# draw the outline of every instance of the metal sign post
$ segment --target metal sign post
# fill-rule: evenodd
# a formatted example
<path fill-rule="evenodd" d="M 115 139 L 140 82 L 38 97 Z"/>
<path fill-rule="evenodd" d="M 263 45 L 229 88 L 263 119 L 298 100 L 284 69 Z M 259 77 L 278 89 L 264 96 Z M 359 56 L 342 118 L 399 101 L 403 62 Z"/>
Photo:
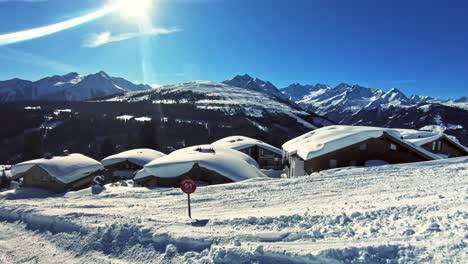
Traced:
<path fill-rule="evenodd" d="M 196 183 L 192 180 L 188 178 L 181 181 L 180 186 L 181 190 L 185 193 L 187 194 L 188 202 L 188 215 L 190 219 L 191 217 L 191 211 L 190 194 L 196 191 Z"/>
<path fill-rule="evenodd" d="M 190 219 L 191 217 L 191 209 L 190 198 L 190 194 L 189 193 L 187 194 L 188 200 L 188 213 Z"/>

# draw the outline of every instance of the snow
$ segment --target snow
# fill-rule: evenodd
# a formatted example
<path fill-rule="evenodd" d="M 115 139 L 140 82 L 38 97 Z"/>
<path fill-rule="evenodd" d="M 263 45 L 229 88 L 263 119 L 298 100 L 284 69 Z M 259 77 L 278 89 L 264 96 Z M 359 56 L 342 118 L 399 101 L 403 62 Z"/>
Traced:
<path fill-rule="evenodd" d="M 38 166 L 44 170 L 59 181 L 65 184 L 71 183 L 97 171 L 103 170 L 104 168 L 100 162 L 80 154 L 70 154 L 65 156 L 55 156 L 50 159 L 38 159 L 19 163 L 12 167 L 12 174 L 14 179 L 19 174 L 23 173 L 35 166 Z"/>
<path fill-rule="evenodd" d="M 40 127 L 41 129 L 52 130 L 58 127 L 59 126 L 65 122 L 62 121 L 47 121 L 43 123 Z"/>
<path fill-rule="evenodd" d="M 211 145 L 224 147 L 232 149 L 239 150 L 245 149 L 253 146 L 257 146 L 268 150 L 277 154 L 282 155 L 282 150 L 279 149 L 273 146 L 262 141 L 243 136 L 231 136 L 219 140 L 212 143 Z"/>
<path fill-rule="evenodd" d="M 54 109 L 54 114 L 57 115 L 58 115 L 63 112 L 64 113 L 71 113 L 72 111 L 72 109 L 56 109 L 55 111 Z"/>
<path fill-rule="evenodd" d="M 5 171 L 5 175 L 8 177 L 11 177 L 11 166 L 9 165 L 0 165 L 0 177 L 2 176 Z"/>
<path fill-rule="evenodd" d="M 248 121 L 256 127 L 261 130 L 267 132 L 269 131 L 269 128 L 265 126 L 260 125 L 259 123 L 247 118 Z"/>
<path fill-rule="evenodd" d="M 463 129 L 463 126 L 458 124 L 450 124 L 450 123 L 446 125 L 442 124 L 434 125 L 427 125 L 423 127 L 422 127 L 418 130 L 425 131 L 429 131 L 441 133 L 445 132 L 447 130 L 454 130 Z"/>
<path fill-rule="evenodd" d="M 327 113 L 339 111 L 355 113 L 364 108 L 364 107 L 372 102 L 377 100 L 382 97 L 385 93 L 384 91 L 377 89 L 372 89 L 363 87 L 356 85 L 341 84 L 335 88 L 325 85 L 316 85 L 315 88 L 295 100 L 295 102 L 321 115 L 326 115 Z M 292 90 L 288 90 L 290 95 Z"/>
<path fill-rule="evenodd" d="M 468 110 L 468 102 L 457 102 L 452 100 L 446 101 L 434 100 L 434 103 L 439 103 L 443 105 L 445 105 L 451 107 L 459 108 L 461 109 Z"/>
<path fill-rule="evenodd" d="M 191 170 L 196 163 L 201 167 L 214 171 L 228 178 L 233 181 L 241 181 L 254 178 L 263 178 L 267 177 L 258 169 L 258 164 L 252 158 L 241 152 L 223 147 L 207 145 L 199 145 L 186 148 L 175 151 L 166 156 L 148 163 L 143 169 L 136 174 L 135 179 L 138 179 L 153 175 L 163 178 L 170 178 L 179 176 Z"/>
<path fill-rule="evenodd" d="M 432 142 L 441 138 L 444 138 L 460 148 L 468 152 L 468 148 L 462 145 L 455 137 L 444 134 L 445 129 L 444 129 L 439 126 L 426 126 L 420 129 L 422 130 L 402 129 L 395 129 L 400 133 L 404 140 L 409 142 L 417 146 L 421 146 L 430 142 Z"/>
<path fill-rule="evenodd" d="M 117 120 L 121 120 L 125 121 L 125 122 L 130 120 L 134 118 L 134 116 L 130 115 L 120 115 L 122 116 L 117 116 L 116 118 Z"/>
<path fill-rule="evenodd" d="M 23 108 L 26 110 L 41 110 L 41 106 L 27 106 Z"/>
<path fill-rule="evenodd" d="M 111 77 L 102 71 L 97 73 L 83 76 L 77 73 L 71 73 L 60 76 L 57 75 L 44 78 L 34 82 L 16 79 L 5 81 L 0 81 L 0 87 L 5 88 L 0 90 L 0 100 L 5 101 L 46 100 L 71 101 L 77 101 L 88 100 L 93 98 L 118 94 L 125 92 L 137 91 L 150 89 L 151 87 L 147 85 L 138 85 L 121 78 Z"/>
<path fill-rule="evenodd" d="M 397 131 L 385 128 L 358 126 L 344 126 L 338 125 L 336 126 L 329 126 L 314 130 L 291 140 L 283 144 L 282 148 L 290 154 L 296 154 L 304 160 L 308 160 L 329 153 L 347 146 L 361 142 L 371 138 L 377 138 L 382 136 L 384 132 L 392 135 L 397 138 L 401 138 Z"/>
<path fill-rule="evenodd" d="M 68 193 L 62 196 L 37 199 L 29 199 L 11 194 L 0 202 L 0 262 L 16 264 L 33 261 L 37 263 L 293 263 L 465 263 L 467 258 L 466 243 L 467 236 L 466 229 L 468 182 L 468 157 L 446 160 L 365 168 L 331 170 L 296 179 L 258 179 L 229 184 L 200 187 L 191 195 L 193 221 L 187 218 L 186 196 L 178 189 L 166 188 L 150 189 L 108 185 L 99 195 L 92 195 L 90 189 Z"/>
<path fill-rule="evenodd" d="M 142 117 L 138 117 L 134 119 L 138 122 L 149 122 L 153 119 L 152 118 L 148 116 L 144 116 Z"/>
<path fill-rule="evenodd" d="M 152 161 L 165 156 L 165 154 L 151 149 L 135 149 L 126 151 L 104 158 L 101 162 L 105 167 L 113 165 L 121 162 L 128 161 L 135 164 L 143 167 L 145 165 Z"/>
<path fill-rule="evenodd" d="M 443 131 L 435 131 L 437 132 L 431 131 L 418 130 L 408 129 L 396 129 L 405 140 L 412 143 L 417 145 L 420 146 L 432 141 L 436 140 L 442 136 L 443 135 Z"/>

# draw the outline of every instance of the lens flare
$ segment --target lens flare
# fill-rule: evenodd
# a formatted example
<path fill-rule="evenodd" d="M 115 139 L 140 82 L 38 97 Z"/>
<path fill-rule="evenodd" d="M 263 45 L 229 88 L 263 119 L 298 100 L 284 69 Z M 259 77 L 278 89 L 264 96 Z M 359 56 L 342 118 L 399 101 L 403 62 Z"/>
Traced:
<path fill-rule="evenodd" d="M 53 34 L 58 32 L 72 28 L 77 26 L 94 20 L 111 13 L 117 10 L 121 6 L 117 5 L 109 5 L 95 12 L 76 18 L 50 25 L 12 33 L 4 34 L 0 35 L 0 46 L 11 44 L 24 41 L 38 38 Z"/>
<path fill-rule="evenodd" d="M 143 20 L 149 17 L 151 12 L 152 6 L 152 0 L 122 0 L 117 2 L 120 11 L 123 16 L 131 20 Z"/>

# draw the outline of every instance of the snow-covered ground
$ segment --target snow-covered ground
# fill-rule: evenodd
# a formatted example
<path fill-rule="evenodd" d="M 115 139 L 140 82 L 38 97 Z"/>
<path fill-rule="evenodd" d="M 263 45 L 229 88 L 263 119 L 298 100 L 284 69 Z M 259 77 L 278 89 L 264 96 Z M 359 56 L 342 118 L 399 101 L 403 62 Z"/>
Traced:
<path fill-rule="evenodd" d="M 419 163 L 363 168 L 345 168 L 325 171 L 297 179 L 254 179 L 232 184 L 201 187 L 192 195 L 192 216 L 199 221 L 188 221 L 185 196 L 179 189 L 152 189 L 110 186 L 98 195 L 92 195 L 90 189 L 49 198 L 42 191 L 27 189 L 0 193 L 0 263 L 95 263 L 149 263 L 225 263 L 230 262 L 243 263 L 466 263 L 468 259 L 467 249 L 468 229 L 468 157 Z"/>

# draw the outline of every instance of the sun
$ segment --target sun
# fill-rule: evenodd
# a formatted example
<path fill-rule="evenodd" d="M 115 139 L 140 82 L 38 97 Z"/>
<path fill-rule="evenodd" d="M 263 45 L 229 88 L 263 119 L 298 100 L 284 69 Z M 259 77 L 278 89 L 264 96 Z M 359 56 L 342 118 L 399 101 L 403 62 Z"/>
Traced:
<path fill-rule="evenodd" d="M 145 19 L 149 17 L 151 12 L 153 1 L 154 0 L 119 0 L 117 3 L 120 11 L 122 15 L 129 19 L 134 19 L 141 20 Z"/>

